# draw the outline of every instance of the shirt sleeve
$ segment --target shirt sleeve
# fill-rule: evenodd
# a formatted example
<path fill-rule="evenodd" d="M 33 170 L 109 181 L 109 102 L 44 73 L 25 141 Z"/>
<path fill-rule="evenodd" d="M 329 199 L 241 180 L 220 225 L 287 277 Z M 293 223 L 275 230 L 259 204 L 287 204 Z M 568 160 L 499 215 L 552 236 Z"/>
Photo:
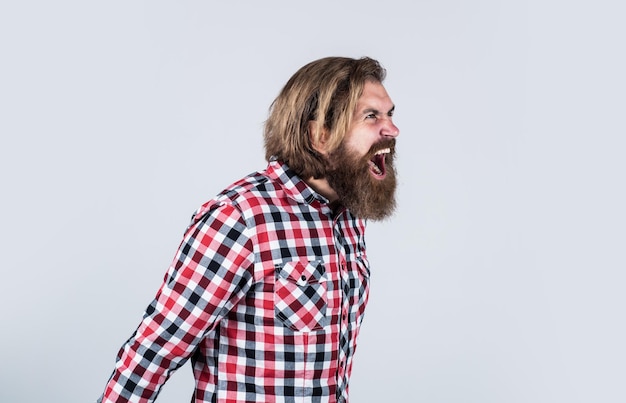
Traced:
<path fill-rule="evenodd" d="M 150 402 L 155 400 L 161 388 L 173 371 L 182 366 L 205 335 L 210 332 L 234 305 L 243 298 L 252 285 L 254 257 L 252 244 L 244 221 L 239 211 L 230 204 L 223 204 L 196 217 L 186 232 L 174 259 L 156 296 L 148 307 L 138 328 L 119 351 L 114 371 L 99 402 Z"/>

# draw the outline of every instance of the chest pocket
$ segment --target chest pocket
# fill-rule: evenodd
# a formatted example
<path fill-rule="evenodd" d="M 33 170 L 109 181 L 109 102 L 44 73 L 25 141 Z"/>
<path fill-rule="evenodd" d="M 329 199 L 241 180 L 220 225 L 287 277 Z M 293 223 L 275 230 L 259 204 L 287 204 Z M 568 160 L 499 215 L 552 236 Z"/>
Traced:
<path fill-rule="evenodd" d="M 274 303 L 275 317 L 287 327 L 295 331 L 309 332 L 322 329 L 330 322 L 326 315 L 327 305 L 327 279 L 325 267 L 321 261 L 291 261 L 276 266 L 275 272 L 276 274 L 274 290 Z"/>

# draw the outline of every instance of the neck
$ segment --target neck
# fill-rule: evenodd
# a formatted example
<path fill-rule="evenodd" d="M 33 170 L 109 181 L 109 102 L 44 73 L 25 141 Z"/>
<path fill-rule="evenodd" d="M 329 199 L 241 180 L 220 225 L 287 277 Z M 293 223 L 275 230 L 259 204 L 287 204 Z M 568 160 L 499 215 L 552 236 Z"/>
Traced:
<path fill-rule="evenodd" d="M 318 193 L 328 199 L 330 203 L 334 203 L 334 202 L 338 201 L 338 196 L 334 189 L 330 186 L 325 178 L 318 179 L 310 178 L 304 181 Z"/>

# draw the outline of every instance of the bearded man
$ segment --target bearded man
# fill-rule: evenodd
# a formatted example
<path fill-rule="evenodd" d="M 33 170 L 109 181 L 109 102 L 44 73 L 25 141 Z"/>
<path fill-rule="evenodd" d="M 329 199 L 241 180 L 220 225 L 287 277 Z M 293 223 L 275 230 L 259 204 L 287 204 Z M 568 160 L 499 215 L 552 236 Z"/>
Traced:
<path fill-rule="evenodd" d="M 190 358 L 196 383 L 191 402 L 348 402 L 348 384 L 358 335 L 368 297 L 370 269 L 366 254 L 364 234 L 367 220 L 380 220 L 390 216 L 395 207 L 395 139 L 400 132 L 392 120 L 394 106 L 382 84 L 386 73 L 376 60 L 329 57 L 306 64 L 292 76 L 272 105 L 264 131 L 267 167 L 234 183 L 196 211 L 162 285 L 133 335 L 120 349 L 112 375 L 99 402 L 146 402 L 155 400 L 163 384 L 175 370 Z"/>

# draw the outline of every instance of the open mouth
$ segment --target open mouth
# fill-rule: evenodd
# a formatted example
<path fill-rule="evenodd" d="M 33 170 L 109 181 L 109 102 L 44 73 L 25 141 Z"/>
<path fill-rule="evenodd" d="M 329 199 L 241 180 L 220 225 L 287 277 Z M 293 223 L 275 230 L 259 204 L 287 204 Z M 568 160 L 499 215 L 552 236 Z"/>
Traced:
<path fill-rule="evenodd" d="M 391 148 L 385 148 L 377 151 L 374 155 L 369 161 L 370 173 L 377 179 L 381 180 L 385 178 L 386 174 L 385 163 L 386 155 L 391 152 Z"/>

